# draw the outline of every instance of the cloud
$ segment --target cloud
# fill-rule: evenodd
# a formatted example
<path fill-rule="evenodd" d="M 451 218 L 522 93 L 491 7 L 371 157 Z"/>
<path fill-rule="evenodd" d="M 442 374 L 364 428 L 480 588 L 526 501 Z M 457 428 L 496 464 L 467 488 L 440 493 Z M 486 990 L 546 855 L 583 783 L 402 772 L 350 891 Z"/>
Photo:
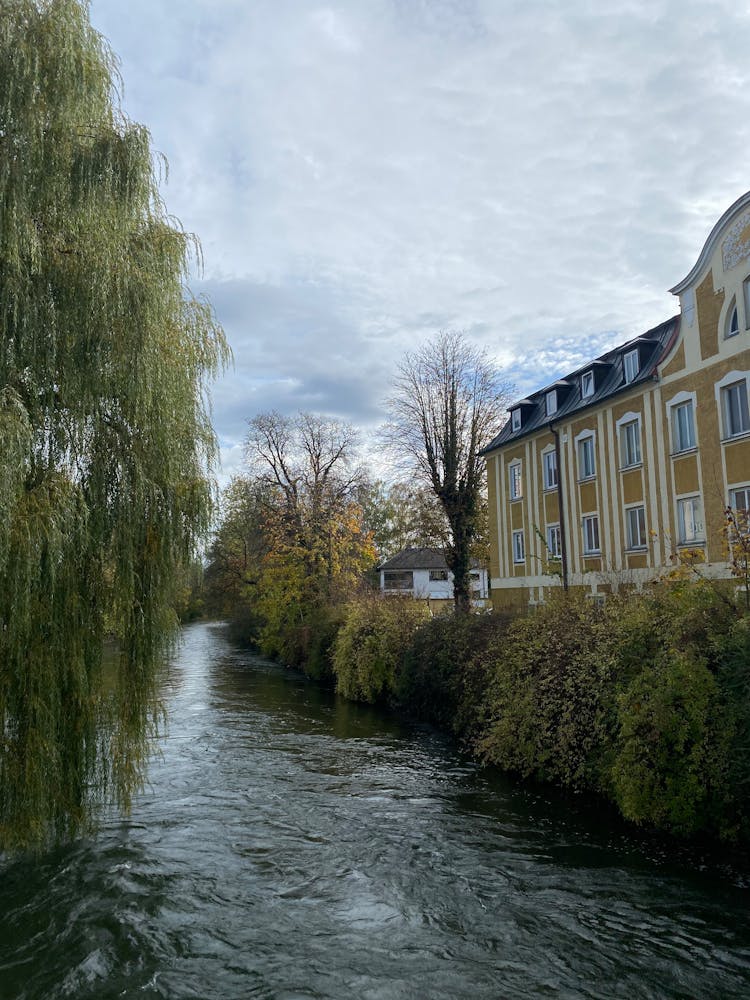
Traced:
<path fill-rule="evenodd" d="M 203 241 L 206 271 L 193 287 L 209 294 L 232 342 L 237 366 L 215 391 L 216 427 L 230 454 L 244 434 L 244 420 L 265 407 L 321 409 L 367 427 L 376 425 L 397 359 L 441 328 L 460 328 L 489 349 L 524 391 L 575 368 L 592 355 L 669 317 L 678 307 L 666 290 L 688 272 L 715 220 L 747 187 L 744 137 L 750 102 L 747 58 L 750 18 L 736 3 L 624 2 L 613 7 L 588 0 L 504 0 L 347 0 L 347 4 L 273 0 L 187 0 L 183 2 L 93 0 L 91 17 L 122 58 L 126 111 L 147 125 L 171 164 L 166 204 Z"/>

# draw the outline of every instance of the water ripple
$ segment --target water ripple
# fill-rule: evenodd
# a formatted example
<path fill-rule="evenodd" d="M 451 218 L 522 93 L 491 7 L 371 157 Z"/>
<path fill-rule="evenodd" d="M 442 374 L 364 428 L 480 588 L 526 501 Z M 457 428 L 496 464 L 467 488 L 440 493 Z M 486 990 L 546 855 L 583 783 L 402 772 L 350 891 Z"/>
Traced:
<path fill-rule="evenodd" d="M 369 708 L 347 704 L 290 673 L 230 647 L 219 626 L 197 625 L 186 630 L 184 646 L 164 677 L 171 720 L 148 784 L 128 820 L 110 816 L 99 835 L 35 860 L 5 865 L 0 883 L 0 1000 L 167 998 L 294 1000 L 397 1000 L 531 998 L 746 998 L 750 993 L 750 937 L 747 871 L 633 833 L 614 819 L 543 789 L 518 785 L 461 757 L 437 734 Z"/>

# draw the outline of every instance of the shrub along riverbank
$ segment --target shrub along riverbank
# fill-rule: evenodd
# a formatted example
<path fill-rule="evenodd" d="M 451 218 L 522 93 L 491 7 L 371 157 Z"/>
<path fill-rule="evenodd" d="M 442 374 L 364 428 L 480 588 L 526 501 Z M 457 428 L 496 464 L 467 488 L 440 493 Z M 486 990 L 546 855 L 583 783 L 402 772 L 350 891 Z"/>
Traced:
<path fill-rule="evenodd" d="M 526 777 L 552 782 L 572 790 L 595 791 L 615 804 L 627 819 L 681 836 L 707 835 L 737 842 L 750 843 L 750 617 L 707 582 L 660 585 L 647 594 L 610 598 L 602 608 L 582 598 L 561 595 L 525 616 L 512 619 L 497 615 L 430 618 L 423 604 L 365 596 L 305 627 L 293 645 L 296 664 L 320 679 L 331 678 L 342 695 L 353 700 L 385 703 L 449 731 L 482 760 Z"/>

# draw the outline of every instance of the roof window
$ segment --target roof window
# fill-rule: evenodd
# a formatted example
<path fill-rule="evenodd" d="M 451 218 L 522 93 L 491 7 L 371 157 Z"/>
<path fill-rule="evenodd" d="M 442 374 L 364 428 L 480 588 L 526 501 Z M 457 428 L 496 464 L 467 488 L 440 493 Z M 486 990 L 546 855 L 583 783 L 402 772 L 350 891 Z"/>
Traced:
<path fill-rule="evenodd" d="M 636 377 L 640 368 L 638 348 L 627 352 L 624 356 L 624 366 L 625 382 L 630 384 Z"/>
<path fill-rule="evenodd" d="M 581 395 L 583 399 L 591 396 L 594 394 L 594 375 L 593 371 L 586 371 L 581 376 Z"/>
<path fill-rule="evenodd" d="M 547 392 L 545 396 L 545 412 L 548 417 L 552 415 L 558 410 L 557 394 L 557 390 L 552 390 Z"/>

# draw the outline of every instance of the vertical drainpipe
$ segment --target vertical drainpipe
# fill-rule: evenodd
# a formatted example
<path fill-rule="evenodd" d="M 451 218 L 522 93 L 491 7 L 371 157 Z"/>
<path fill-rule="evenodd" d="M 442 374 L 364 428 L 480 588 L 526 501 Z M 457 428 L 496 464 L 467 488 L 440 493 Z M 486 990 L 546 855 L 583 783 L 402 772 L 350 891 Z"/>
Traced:
<path fill-rule="evenodd" d="M 549 429 L 554 438 L 557 470 L 557 490 L 559 511 L 560 527 L 562 581 L 564 591 L 568 592 L 568 570 L 566 528 L 563 500 L 563 492 L 562 469 L 559 433 L 550 421 Z"/>

